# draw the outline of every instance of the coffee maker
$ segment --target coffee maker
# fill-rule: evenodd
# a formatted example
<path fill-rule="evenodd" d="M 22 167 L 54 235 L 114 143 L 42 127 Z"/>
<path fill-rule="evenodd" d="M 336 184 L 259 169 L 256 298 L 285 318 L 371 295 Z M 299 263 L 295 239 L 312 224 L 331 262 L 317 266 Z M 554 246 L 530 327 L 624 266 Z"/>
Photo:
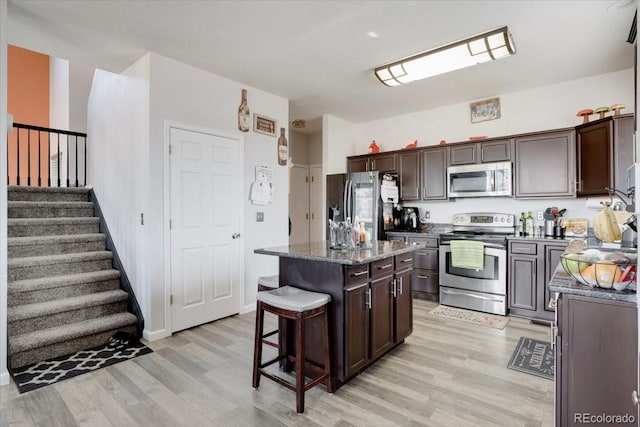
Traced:
<path fill-rule="evenodd" d="M 397 206 L 394 210 L 394 223 L 396 231 L 415 232 L 420 231 L 420 218 L 419 209 L 416 207 L 409 207 Z"/>

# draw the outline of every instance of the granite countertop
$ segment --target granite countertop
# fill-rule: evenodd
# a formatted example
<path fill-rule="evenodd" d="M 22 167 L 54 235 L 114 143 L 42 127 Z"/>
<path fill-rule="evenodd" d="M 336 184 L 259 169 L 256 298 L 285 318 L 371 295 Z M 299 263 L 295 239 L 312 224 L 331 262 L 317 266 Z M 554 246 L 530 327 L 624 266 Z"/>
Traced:
<path fill-rule="evenodd" d="M 636 286 L 635 282 L 630 284 L 626 289 L 619 291 L 614 289 L 598 288 L 591 287 L 577 282 L 574 278 L 565 271 L 561 264 L 558 265 L 548 285 L 550 291 L 584 296 L 604 299 L 618 301 L 622 301 L 636 303 Z"/>
<path fill-rule="evenodd" d="M 424 246 L 420 244 L 407 243 L 396 241 L 377 241 L 367 248 L 360 248 L 353 250 L 339 250 L 329 249 L 329 241 L 320 241 L 306 244 L 300 244 L 266 248 L 255 249 L 253 253 L 283 257 L 335 263 L 350 265 L 355 265 L 369 263 L 381 259 L 414 251 Z"/>

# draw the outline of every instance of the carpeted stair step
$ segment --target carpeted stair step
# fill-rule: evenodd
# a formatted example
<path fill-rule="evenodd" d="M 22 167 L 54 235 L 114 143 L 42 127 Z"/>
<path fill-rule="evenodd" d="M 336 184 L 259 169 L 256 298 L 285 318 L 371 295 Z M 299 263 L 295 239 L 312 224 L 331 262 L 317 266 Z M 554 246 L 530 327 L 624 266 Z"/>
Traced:
<path fill-rule="evenodd" d="M 38 256 L 83 252 L 100 251 L 105 249 L 105 235 L 94 233 L 92 234 L 66 235 L 54 236 L 42 236 L 12 237 L 7 239 L 8 254 L 8 258 L 12 258 Z"/>
<path fill-rule="evenodd" d="M 11 367 L 16 368 L 101 345 L 106 343 L 115 332 L 120 331 L 136 334 L 136 318 L 133 314 L 125 312 L 56 327 L 23 334 L 12 337 L 9 343 L 9 353 L 11 357 Z"/>
<path fill-rule="evenodd" d="M 120 285 L 120 271 L 111 269 L 91 272 L 23 280 L 8 282 L 8 306 L 10 307 L 18 305 L 50 302 L 58 299 L 67 298 L 119 289 Z"/>
<path fill-rule="evenodd" d="M 73 187 L 37 187 L 15 186 L 8 186 L 7 189 L 8 190 L 7 197 L 9 201 L 73 201 L 88 202 L 90 188 L 84 187 L 79 188 Z"/>
<path fill-rule="evenodd" d="M 34 219 L 30 218 L 26 219 L 8 219 L 8 237 L 44 236 L 61 235 L 98 233 L 100 220 L 96 217 L 83 217 L 79 218 L 42 218 Z"/>
<path fill-rule="evenodd" d="M 64 275 L 94 271 L 112 269 L 112 253 L 108 251 L 96 251 L 89 252 L 33 257 L 13 258 L 8 260 L 7 264 L 8 276 L 8 281 L 42 278 L 42 277 Z"/>
<path fill-rule="evenodd" d="M 120 289 L 110 291 L 91 294 L 45 302 L 10 307 L 7 312 L 8 334 L 10 338 L 25 333 L 96 318 L 127 311 L 128 294 Z"/>
<path fill-rule="evenodd" d="M 88 202 L 66 201 L 61 202 L 45 201 L 8 201 L 8 218 L 50 218 L 89 217 L 93 216 L 93 202 Z"/>

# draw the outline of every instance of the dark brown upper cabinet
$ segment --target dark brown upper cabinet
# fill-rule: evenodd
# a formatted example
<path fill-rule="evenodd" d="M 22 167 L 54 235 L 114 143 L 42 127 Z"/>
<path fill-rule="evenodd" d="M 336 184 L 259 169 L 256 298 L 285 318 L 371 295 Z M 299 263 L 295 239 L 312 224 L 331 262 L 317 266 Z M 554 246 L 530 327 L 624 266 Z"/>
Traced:
<path fill-rule="evenodd" d="M 450 146 L 450 166 L 470 164 L 496 162 L 507 161 L 511 160 L 512 144 L 512 139 L 506 139 L 502 140 L 495 140 L 480 142 L 476 142 Z"/>
<path fill-rule="evenodd" d="M 604 195 L 608 194 L 606 187 L 613 187 L 614 183 L 613 124 L 613 120 L 609 118 L 576 127 L 576 167 L 577 179 L 576 188 L 578 196 Z"/>

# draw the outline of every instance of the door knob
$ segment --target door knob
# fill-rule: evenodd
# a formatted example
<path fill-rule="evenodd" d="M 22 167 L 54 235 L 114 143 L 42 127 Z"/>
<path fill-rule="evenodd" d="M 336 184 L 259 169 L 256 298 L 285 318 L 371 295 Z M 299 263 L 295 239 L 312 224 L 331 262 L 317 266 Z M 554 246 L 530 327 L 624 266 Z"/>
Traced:
<path fill-rule="evenodd" d="M 240 233 L 235 233 L 232 235 L 232 239 L 238 239 L 240 237 Z"/>
<path fill-rule="evenodd" d="M 632 393 L 632 402 L 634 406 L 638 406 L 639 400 L 638 392 L 635 390 L 633 390 Z"/>

